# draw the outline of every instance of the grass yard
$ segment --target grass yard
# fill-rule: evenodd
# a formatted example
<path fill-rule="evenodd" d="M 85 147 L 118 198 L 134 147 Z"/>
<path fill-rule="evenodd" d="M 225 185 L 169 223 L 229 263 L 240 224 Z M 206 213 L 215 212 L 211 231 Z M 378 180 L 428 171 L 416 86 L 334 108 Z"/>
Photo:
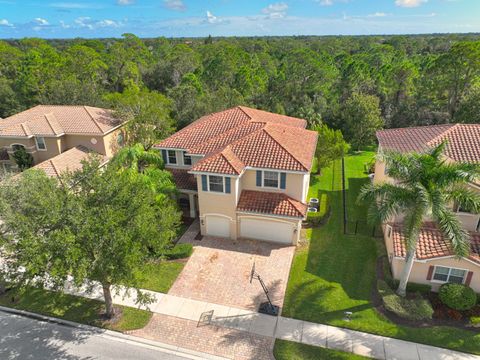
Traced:
<path fill-rule="evenodd" d="M 11 299 L 12 295 L 10 292 L 0 296 L 0 305 L 7 307 L 23 310 L 85 324 L 122 332 L 142 328 L 148 323 L 152 315 L 151 312 L 130 307 L 116 306 L 121 309 L 122 314 L 119 320 L 113 324 L 104 321 L 99 317 L 104 310 L 103 302 L 51 291 L 34 288 L 28 288 L 16 297 L 16 301 L 12 303 Z"/>
<path fill-rule="evenodd" d="M 277 339 L 275 342 L 274 355 L 277 360 L 348 360 L 357 360 L 370 359 L 365 357 L 356 355 L 349 353 L 318 347 Z"/>
<path fill-rule="evenodd" d="M 179 261 L 163 261 L 159 262 L 153 262 L 145 264 L 140 270 L 141 276 L 140 288 L 158 292 L 167 293 L 173 284 L 185 265 L 185 262 Z"/>
<path fill-rule="evenodd" d="M 309 245 L 298 249 L 293 260 L 283 311 L 284 316 L 358 330 L 472 353 L 480 354 L 480 333 L 447 327 L 416 328 L 396 325 L 378 313 L 370 302 L 372 290 L 376 280 L 375 265 L 379 240 L 367 235 L 343 235 L 341 181 L 341 162 L 336 162 L 332 167 L 323 170 L 322 176 L 312 176 L 309 197 L 319 197 L 327 192 L 330 197 L 331 215 L 329 221 L 323 226 L 307 230 L 307 236 L 310 240 Z M 364 164 L 372 158 L 374 152 L 364 152 L 357 155 L 352 155 L 345 158 L 346 168 L 347 208 L 349 219 L 366 219 L 367 208 L 356 203 L 357 194 L 362 185 L 369 180 L 364 172 Z M 343 321 L 344 311 L 353 311 L 352 322 Z M 359 233 L 370 234 L 365 223 L 359 223 Z M 289 354 L 293 356 L 300 349 L 295 349 Z M 296 348 L 295 344 L 286 348 Z"/>

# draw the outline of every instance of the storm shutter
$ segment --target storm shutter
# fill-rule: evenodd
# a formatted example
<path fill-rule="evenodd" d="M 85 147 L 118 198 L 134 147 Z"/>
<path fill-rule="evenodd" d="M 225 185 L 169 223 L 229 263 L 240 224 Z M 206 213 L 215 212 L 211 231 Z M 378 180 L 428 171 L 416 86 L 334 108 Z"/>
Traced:
<path fill-rule="evenodd" d="M 162 157 L 164 164 L 167 164 L 167 151 L 163 149 L 161 150 L 162 156 Z"/>
<path fill-rule="evenodd" d="M 280 173 L 280 188 L 282 189 L 286 189 L 286 173 Z"/>
<path fill-rule="evenodd" d="M 256 173 L 256 185 L 257 187 L 261 187 L 262 185 L 262 172 L 261 170 L 257 170 Z"/>
<path fill-rule="evenodd" d="M 208 191 L 207 180 L 207 175 L 201 175 L 202 179 L 202 190 L 204 191 Z"/>
<path fill-rule="evenodd" d="M 231 181 L 230 177 L 225 177 L 225 193 L 231 193 Z"/>
<path fill-rule="evenodd" d="M 468 272 L 465 282 L 465 285 L 469 286 L 471 282 L 473 276 L 473 272 L 471 271 Z"/>
<path fill-rule="evenodd" d="M 428 270 L 427 276 L 427 280 L 431 280 L 432 278 L 433 273 L 434 269 L 434 266 L 430 266 Z"/>

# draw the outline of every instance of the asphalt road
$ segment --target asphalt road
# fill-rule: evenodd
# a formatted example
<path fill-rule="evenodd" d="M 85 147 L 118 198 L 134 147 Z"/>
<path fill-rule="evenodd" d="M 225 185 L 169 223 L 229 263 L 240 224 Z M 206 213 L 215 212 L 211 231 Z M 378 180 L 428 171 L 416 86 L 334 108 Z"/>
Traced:
<path fill-rule="evenodd" d="M 43 359 L 88 360 L 98 359 L 107 360 L 140 359 L 151 360 L 181 360 L 194 358 L 187 355 L 183 356 L 170 353 L 166 350 L 132 341 L 128 341 L 106 334 L 102 330 L 94 331 L 87 330 L 46 322 L 6 313 L 0 311 L 0 359 L 5 360 Z"/>

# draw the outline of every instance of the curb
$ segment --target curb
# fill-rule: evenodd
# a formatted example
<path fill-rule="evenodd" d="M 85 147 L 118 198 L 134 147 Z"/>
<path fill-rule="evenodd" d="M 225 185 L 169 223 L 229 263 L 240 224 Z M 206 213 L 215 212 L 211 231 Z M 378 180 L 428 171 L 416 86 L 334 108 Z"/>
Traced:
<path fill-rule="evenodd" d="M 8 313 L 9 314 L 28 318 L 44 322 L 58 324 L 58 325 L 90 331 L 95 335 L 127 343 L 131 343 L 135 345 L 153 349 L 160 349 L 167 353 L 180 356 L 186 356 L 193 360 L 200 360 L 204 359 L 211 360 L 229 360 L 227 358 L 184 348 L 160 342 L 122 333 L 116 331 L 100 328 L 71 321 L 43 315 L 22 310 L 0 306 L 0 312 Z"/>

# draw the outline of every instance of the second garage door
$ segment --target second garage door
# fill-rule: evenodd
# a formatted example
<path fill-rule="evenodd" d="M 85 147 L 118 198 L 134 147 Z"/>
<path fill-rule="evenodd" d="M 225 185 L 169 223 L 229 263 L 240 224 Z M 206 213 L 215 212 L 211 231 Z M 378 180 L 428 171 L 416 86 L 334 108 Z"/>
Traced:
<path fill-rule="evenodd" d="M 230 237 L 230 221 L 228 218 L 219 216 L 209 215 L 205 217 L 206 219 L 206 231 L 207 235 L 211 236 L 220 237 L 226 237 L 224 238 Z"/>
<path fill-rule="evenodd" d="M 270 241 L 287 244 L 292 244 L 293 234 L 293 224 L 284 222 L 274 221 L 263 219 L 256 219 L 244 218 L 240 220 L 240 236 L 246 238 Z"/>

